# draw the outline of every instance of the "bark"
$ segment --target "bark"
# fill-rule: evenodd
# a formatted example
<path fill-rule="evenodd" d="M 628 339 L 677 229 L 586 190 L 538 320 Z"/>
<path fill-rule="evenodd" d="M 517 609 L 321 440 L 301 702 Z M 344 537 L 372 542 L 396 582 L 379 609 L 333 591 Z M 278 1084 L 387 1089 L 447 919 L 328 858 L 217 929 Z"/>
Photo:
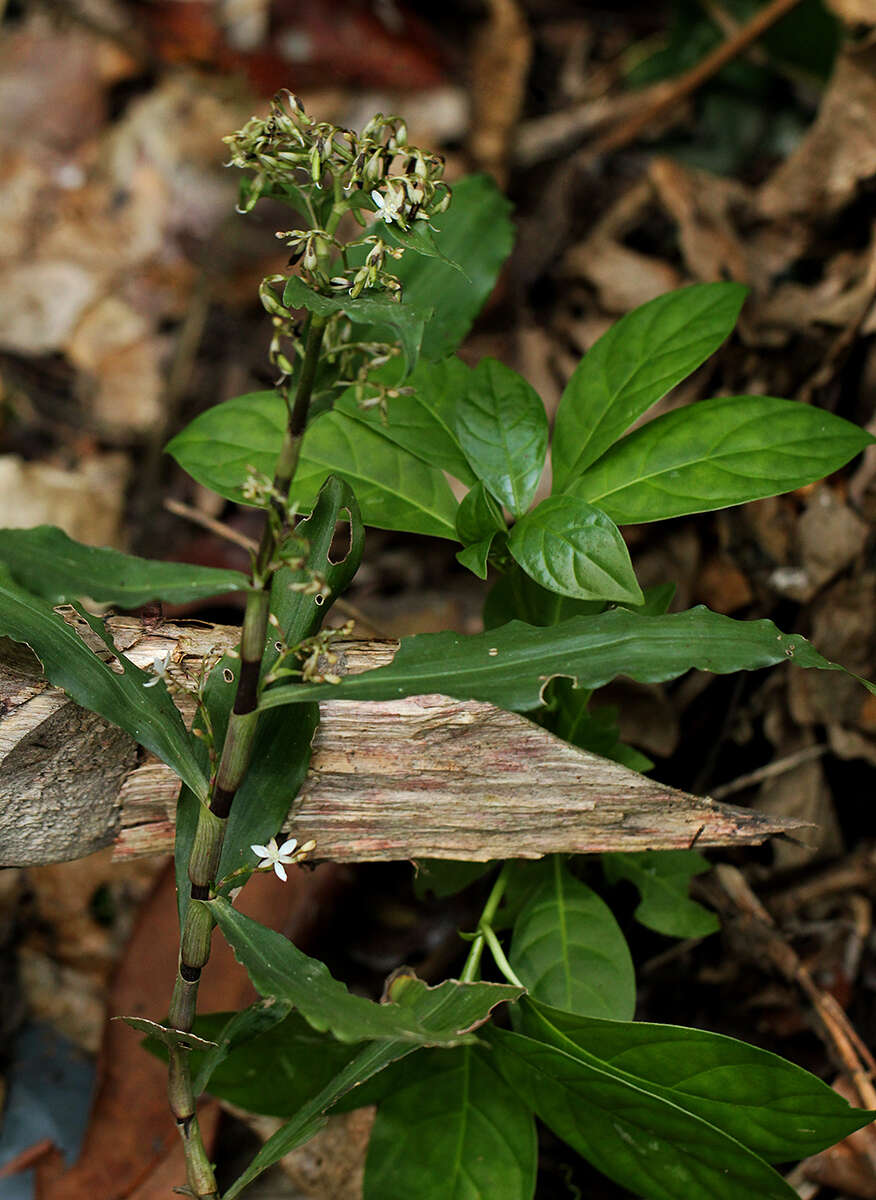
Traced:
<path fill-rule="evenodd" d="M 486 704 L 431 695 L 386 702 L 331 701 L 323 703 L 309 775 L 284 825 L 284 834 L 318 842 L 314 858 L 343 861 L 444 858 L 478 861 L 559 852 L 633 851 L 761 842 L 798 824 L 688 795 L 565 743 L 524 718 Z M 171 850 L 178 781 L 171 770 L 137 747 L 127 735 L 75 704 L 43 678 L 38 661 L 26 648 L 0 639 L 0 866 L 20 866 L 72 860 L 113 842 L 118 858 Z M 238 643 L 239 629 L 196 622 L 151 624 L 116 616 L 107 622 L 117 647 L 143 668 L 168 648 L 173 651 L 170 676 L 182 684 L 195 678 L 204 659 L 223 653 Z M 340 645 L 339 672 L 360 671 L 392 661 L 397 642 L 359 642 Z M 174 697 L 187 721 L 195 706 L 187 692 Z"/>

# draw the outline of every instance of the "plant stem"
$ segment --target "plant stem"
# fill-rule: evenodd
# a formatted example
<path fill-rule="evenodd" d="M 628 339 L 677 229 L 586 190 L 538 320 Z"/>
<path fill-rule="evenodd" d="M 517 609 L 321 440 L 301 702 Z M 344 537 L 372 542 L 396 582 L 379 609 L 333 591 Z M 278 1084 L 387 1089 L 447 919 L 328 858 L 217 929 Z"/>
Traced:
<path fill-rule="evenodd" d="M 460 982 L 473 982 L 478 979 L 481 960 L 485 943 L 485 927 L 490 929 L 510 878 L 511 862 L 505 862 L 494 884 L 481 915 L 476 933 L 460 978 Z"/>
<path fill-rule="evenodd" d="M 192 1030 L 201 973 L 209 958 L 213 921 L 207 902 L 216 877 L 232 802 L 250 764 L 258 719 L 257 710 L 260 671 L 265 646 L 270 606 L 270 582 L 275 569 L 273 562 L 287 522 L 286 499 L 296 470 L 320 355 L 325 321 L 311 316 L 307 331 L 305 353 L 274 477 L 275 500 L 273 513 L 266 513 L 262 536 L 255 558 L 242 629 L 238 683 L 209 806 L 201 803 L 188 868 L 191 891 L 181 935 L 178 971 L 169 1011 L 169 1025 L 183 1033 Z M 201 1200 L 220 1200 L 214 1174 L 205 1150 L 198 1125 L 187 1050 L 175 1044 L 170 1050 L 168 1096 L 184 1145 L 189 1189 Z"/>

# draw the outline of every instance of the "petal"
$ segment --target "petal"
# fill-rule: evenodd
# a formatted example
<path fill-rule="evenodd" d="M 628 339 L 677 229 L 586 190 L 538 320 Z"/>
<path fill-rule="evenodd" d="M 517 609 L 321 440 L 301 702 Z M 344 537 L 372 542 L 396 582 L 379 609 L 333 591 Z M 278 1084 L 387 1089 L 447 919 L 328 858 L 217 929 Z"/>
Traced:
<path fill-rule="evenodd" d="M 293 838 L 286 841 L 279 847 L 278 856 L 292 855 L 294 852 L 298 844 L 297 839 Z"/>
<path fill-rule="evenodd" d="M 283 866 L 279 861 L 274 861 L 274 869 L 277 875 L 283 882 L 287 882 L 287 874 Z"/>
<path fill-rule="evenodd" d="M 260 870 L 274 865 L 275 861 L 272 857 L 268 857 L 262 859 L 257 865 L 256 869 Z"/>
<path fill-rule="evenodd" d="M 261 858 L 271 858 L 271 852 L 267 846 L 256 844 L 251 844 L 250 848 L 255 854 Z"/>

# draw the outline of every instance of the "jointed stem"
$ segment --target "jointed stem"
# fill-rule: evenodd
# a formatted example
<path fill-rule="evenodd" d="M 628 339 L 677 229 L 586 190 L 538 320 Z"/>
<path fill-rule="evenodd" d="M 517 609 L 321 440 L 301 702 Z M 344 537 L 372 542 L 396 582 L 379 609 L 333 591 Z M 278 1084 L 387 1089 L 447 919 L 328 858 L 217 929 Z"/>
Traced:
<path fill-rule="evenodd" d="M 232 802 L 250 764 L 258 717 L 259 678 L 267 633 L 273 565 L 286 522 L 286 509 L 280 500 L 275 511 L 267 514 L 253 570 L 253 586 L 248 597 L 242 629 L 238 683 L 209 806 L 201 803 L 188 868 L 191 890 L 181 937 L 178 973 L 170 1006 L 169 1024 L 182 1032 L 190 1031 L 195 1017 L 198 987 L 202 969 L 209 959 L 213 920 L 207 903 L 215 880 Z M 189 1188 L 201 1200 L 220 1200 L 213 1172 L 199 1130 L 187 1051 L 175 1045 L 170 1053 L 168 1098 L 184 1143 Z M 295 474 L 319 360 L 325 321 L 311 316 L 307 335 L 305 353 L 282 447 L 275 470 L 274 491 L 285 500 Z"/>

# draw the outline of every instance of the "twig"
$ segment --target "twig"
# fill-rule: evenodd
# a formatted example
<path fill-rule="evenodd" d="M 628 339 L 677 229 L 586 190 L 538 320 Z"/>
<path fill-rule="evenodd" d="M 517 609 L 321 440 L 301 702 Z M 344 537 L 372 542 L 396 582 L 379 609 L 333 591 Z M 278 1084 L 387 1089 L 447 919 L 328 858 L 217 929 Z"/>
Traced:
<path fill-rule="evenodd" d="M 255 553 L 259 547 L 254 540 L 222 523 L 193 507 L 177 500 L 169 498 L 164 500 L 163 505 L 166 510 L 191 522 L 207 530 L 217 536 L 239 546 L 250 553 Z"/>
<path fill-rule="evenodd" d="M 585 149 L 576 160 L 578 166 L 588 165 L 597 159 L 632 143 L 641 132 L 661 116 L 692 94 L 759 38 L 773 25 L 795 7 L 799 0 L 773 0 L 691 69 L 652 94 L 651 101 Z"/>
<path fill-rule="evenodd" d="M 771 896 L 768 902 L 770 910 L 777 918 L 796 912 L 814 901 L 833 895 L 862 889 L 871 892 L 876 882 L 876 847 L 870 845 L 857 852 L 852 858 L 829 867 L 810 880 L 792 887 L 779 894 Z"/>
<path fill-rule="evenodd" d="M 767 780 L 788 772 L 800 765 L 823 756 L 829 748 L 823 744 L 806 747 L 790 755 L 783 757 L 727 783 L 711 789 L 708 793 L 716 800 L 725 798 Z"/>
<path fill-rule="evenodd" d="M 847 1016 L 833 996 L 819 988 L 807 967 L 786 940 L 770 915 L 750 888 L 740 872 L 729 864 L 719 864 L 715 869 L 715 876 L 725 895 L 746 921 L 773 965 L 791 982 L 797 984 L 809 1000 L 818 1019 L 818 1027 L 822 1039 L 848 1073 L 862 1107 L 873 1109 L 876 1105 L 876 1089 L 873 1082 L 876 1063 Z M 876 1138 L 871 1133 L 867 1154 L 869 1161 L 876 1166 Z"/>

